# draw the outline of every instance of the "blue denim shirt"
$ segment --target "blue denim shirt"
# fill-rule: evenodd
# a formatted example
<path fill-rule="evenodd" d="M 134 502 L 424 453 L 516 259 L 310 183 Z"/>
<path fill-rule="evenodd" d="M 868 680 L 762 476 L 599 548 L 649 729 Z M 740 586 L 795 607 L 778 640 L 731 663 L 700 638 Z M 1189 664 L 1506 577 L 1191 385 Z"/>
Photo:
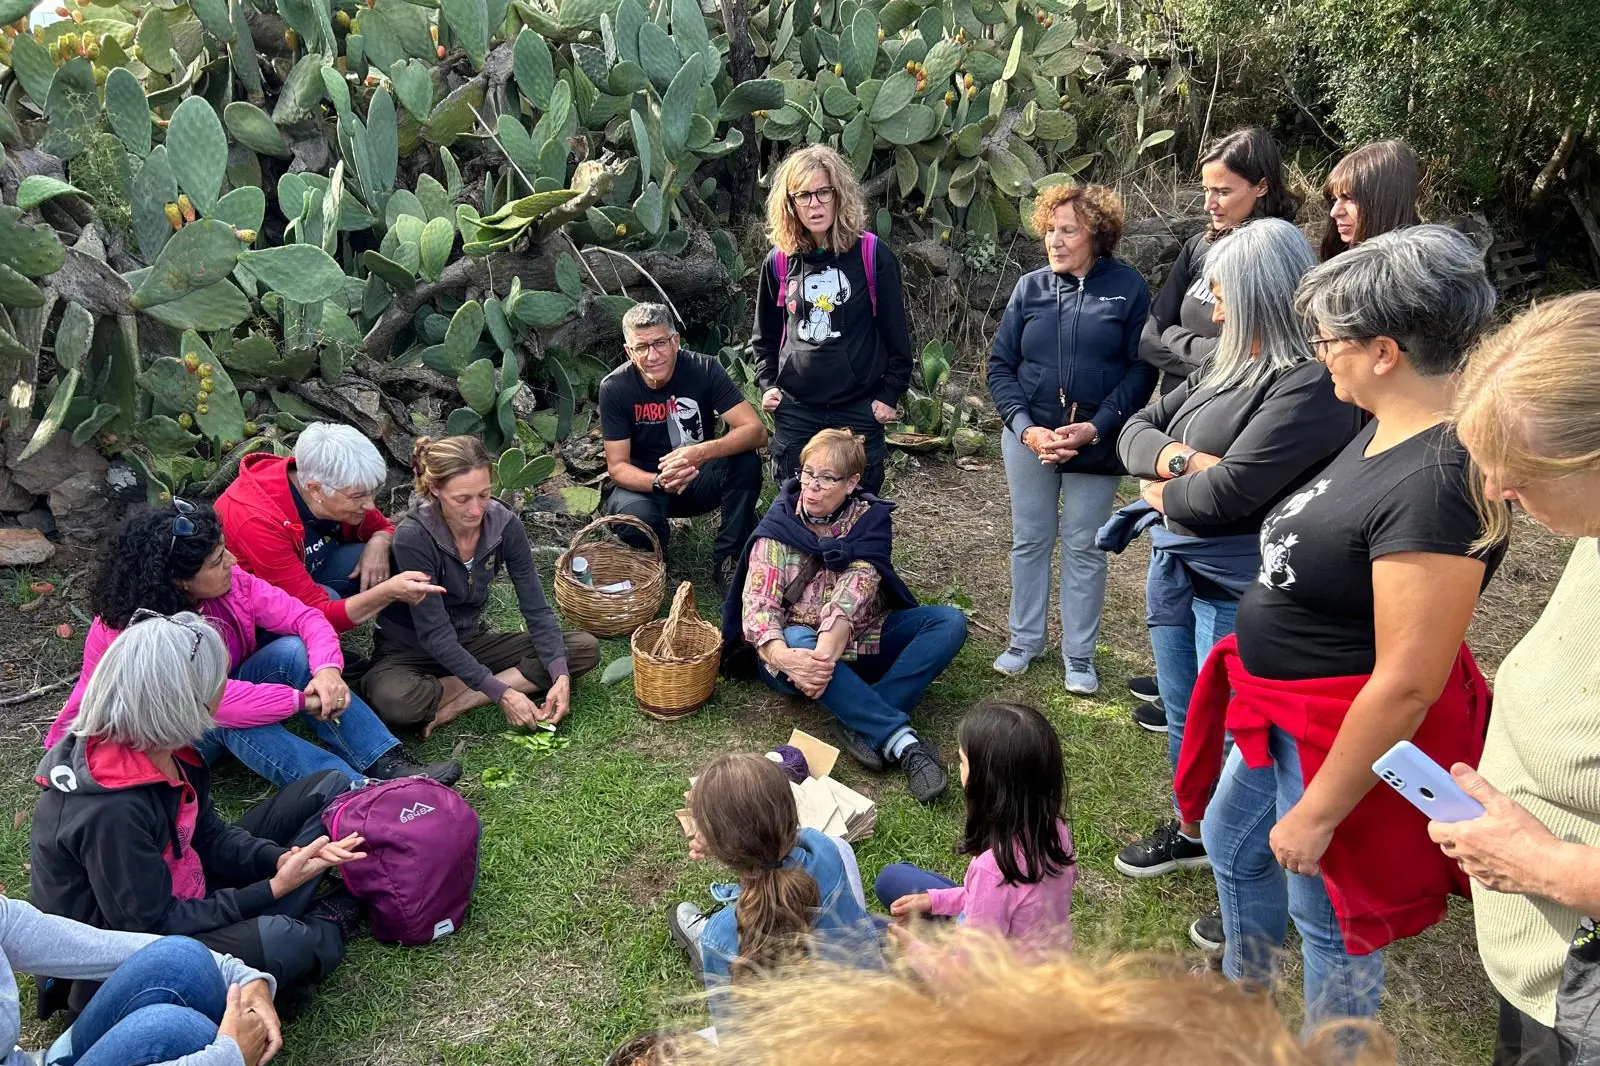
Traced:
<path fill-rule="evenodd" d="M 785 864 L 799 864 L 818 884 L 821 904 L 812 926 L 814 954 L 828 961 L 865 968 L 882 968 L 883 960 L 877 933 L 872 921 L 853 893 L 836 841 L 813 829 L 802 827 L 795 847 L 786 858 Z M 700 942 L 706 988 L 712 993 L 709 1003 L 713 1024 L 720 1027 L 728 1021 L 729 1000 L 715 992 L 729 983 L 732 960 L 738 956 L 738 932 L 734 904 L 740 895 L 740 885 L 719 882 L 710 888 L 714 899 L 725 906 L 708 917 Z"/>

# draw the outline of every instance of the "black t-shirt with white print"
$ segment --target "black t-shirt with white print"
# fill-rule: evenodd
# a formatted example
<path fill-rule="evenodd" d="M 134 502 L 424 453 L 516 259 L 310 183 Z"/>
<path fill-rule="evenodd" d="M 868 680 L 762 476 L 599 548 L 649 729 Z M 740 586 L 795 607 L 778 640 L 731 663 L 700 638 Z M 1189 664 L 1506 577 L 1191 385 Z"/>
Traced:
<path fill-rule="evenodd" d="M 602 434 L 607 441 L 631 440 L 630 463 L 644 471 L 658 472 L 660 459 L 680 446 L 696 444 L 715 438 L 715 421 L 745 399 L 726 371 L 713 357 L 680 349 L 671 378 L 659 389 L 650 389 L 630 361 L 613 370 L 600 384 L 599 400 Z"/>
<path fill-rule="evenodd" d="M 1466 452 L 1449 426 L 1437 425 L 1377 455 L 1365 456 L 1378 424 L 1369 424 L 1319 476 L 1275 508 L 1260 530 L 1262 570 L 1239 604 L 1236 626 L 1239 652 L 1245 668 L 1257 676 L 1280 681 L 1370 675 L 1376 661 L 1372 561 L 1402 551 L 1468 556 L 1481 528 L 1472 500 L 1475 489 Z M 1486 554 L 1485 585 L 1504 555 L 1503 543 Z"/>

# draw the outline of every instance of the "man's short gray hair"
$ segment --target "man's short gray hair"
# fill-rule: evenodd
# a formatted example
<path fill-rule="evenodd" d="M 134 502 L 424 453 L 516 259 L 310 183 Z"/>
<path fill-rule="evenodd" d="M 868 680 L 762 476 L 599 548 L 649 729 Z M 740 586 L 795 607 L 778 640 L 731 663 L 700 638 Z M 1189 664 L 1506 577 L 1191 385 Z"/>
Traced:
<path fill-rule="evenodd" d="M 372 492 L 381 486 L 387 477 L 387 467 L 377 447 L 357 429 L 347 425 L 316 422 L 308 425 L 300 432 L 294 451 L 297 469 L 302 482 L 316 482 L 326 489 L 358 493 Z"/>
<path fill-rule="evenodd" d="M 1399 345 L 1412 368 L 1422 376 L 1435 377 L 1456 372 L 1493 313 L 1496 293 L 1486 274 L 1482 254 L 1470 239 L 1446 225 L 1416 225 L 1373 237 L 1319 265 L 1306 276 L 1296 297 L 1295 309 L 1311 332 L 1319 330 L 1332 338 L 1355 340 L 1388 337 Z"/>
<path fill-rule="evenodd" d="M 1313 358 L 1304 326 L 1292 312 L 1295 289 L 1317 259 L 1306 237 L 1288 220 L 1266 217 L 1252 220 L 1218 242 L 1205 257 L 1207 278 L 1220 288 L 1227 316 L 1202 385 L 1223 389 L 1242 384 L 1252 387 L 1283 371 Z"/>
<path fill-rule="evenodd" d="M 229 655 L 218 632 L 201 616 L 191 611 L 168 616 L 148 614 L 137 618 L 115 638 L 97 664 L 71 729 L 76 736 L 97 738 L 144 752 L 177 749 L 192 745 L 215 725 L 211 707 L 227 679 Z"/>
<path fill-rule="evenodd" d="M 678 334 L 671 309 L 660 303 L 643 302 L 634 304 L 623 314 L 622 325 L 625 335 L 656 326 L 665 326 L 671 334 Z"/>

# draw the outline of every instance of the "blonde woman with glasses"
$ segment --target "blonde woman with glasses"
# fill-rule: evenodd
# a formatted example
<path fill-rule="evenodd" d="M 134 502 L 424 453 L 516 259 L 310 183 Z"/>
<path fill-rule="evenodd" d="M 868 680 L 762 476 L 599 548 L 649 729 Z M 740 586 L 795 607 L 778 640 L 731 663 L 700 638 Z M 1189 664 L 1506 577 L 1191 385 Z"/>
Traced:
<path fill-rule="evenodd" d="M 767 207 L 769 237 L 774 245 L 760 272 L 753 337 L 763 409 L 771 414 L 775 426 L 771 447 L 775 479 L 781 484 L 798 472 L 800 450 L 821 428 L 843 428 L 863 436 L 868 460 L 860 485 L 873 495 L 881 490 L 886 452 L 884 425 L 895 420 L 896 406 L 909 383 L 912 366 L 911 340 L 906 321 L 899 264 L 891 250 L 866 229 L 866 210 L 861 189 L 846 160 L 827 146 L 811 146 L 790 153 L 773 173 Z"/>

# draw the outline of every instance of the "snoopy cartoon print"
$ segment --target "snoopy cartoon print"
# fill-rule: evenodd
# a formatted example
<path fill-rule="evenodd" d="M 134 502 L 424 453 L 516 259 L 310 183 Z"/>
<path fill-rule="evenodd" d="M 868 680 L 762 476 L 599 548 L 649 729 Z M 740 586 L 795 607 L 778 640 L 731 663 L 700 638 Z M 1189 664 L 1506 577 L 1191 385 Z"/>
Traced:
<path fill-rule="evenodd" d="M 851 289 L 847 276 L 836 267 L 829 267 L 814 274 L 807 274 L 803 280 L 802 296 L 810 306 L 809 314 L 800 324 L 797 331 L 800 339 L 809 343 L 817 344 L 829 339 L 838 338 L 841 334 L 833 328 L 832 311 L 850 299 Z"/>

